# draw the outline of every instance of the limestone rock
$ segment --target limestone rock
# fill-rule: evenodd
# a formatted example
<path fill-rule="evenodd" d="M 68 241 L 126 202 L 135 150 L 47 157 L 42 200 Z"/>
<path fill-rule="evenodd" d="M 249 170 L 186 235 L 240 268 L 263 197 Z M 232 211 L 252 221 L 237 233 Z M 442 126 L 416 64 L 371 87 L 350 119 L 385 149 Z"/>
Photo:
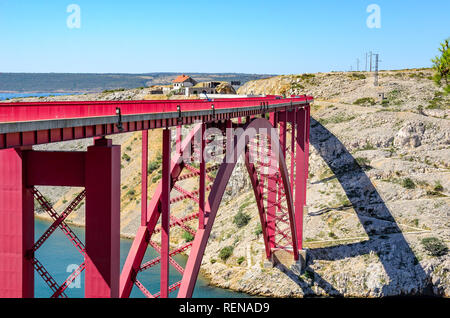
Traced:
<path fill-rule="evenodd" d="M 216 87 L 216 92 L 219 94 L 236 94 L 236 93 L 235 89 L 231 86 L 232 85 L 226 82 L 224 82 L 220 84 Z"/>
<path fill-rule="evenodd" d="M 420 122 L 408 122 L 399 130 L 394 139 L 394 145 L 398 147 L 404 147 L 402 146 L 413 147 L 417 147 L 421 145 L 421 141 L 425 131 L 424 123 Z"/>

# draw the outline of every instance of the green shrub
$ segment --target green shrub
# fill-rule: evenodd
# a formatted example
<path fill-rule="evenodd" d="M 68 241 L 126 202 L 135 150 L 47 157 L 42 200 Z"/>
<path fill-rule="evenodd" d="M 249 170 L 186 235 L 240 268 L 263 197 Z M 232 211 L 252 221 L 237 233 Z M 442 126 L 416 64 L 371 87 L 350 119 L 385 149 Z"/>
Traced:
<path fill-rule="evenodd" d="M 45 210 L 41 205 L 37 199 L 35 197 L 34 199 L 34 206 L 36 211 L 44 212 Z M 52 201 L 47 197 L 45 195 L 44 198 L 50 205 L 51 206 L 53 205 Z"/>
<path fill-rule="evenodd" d="M 448 108 L 448 102 L 446 105 L 444 102 L 443 95 L 445 95 L 441 92 L 437 91 L 434 93 L 434 97 L 430 100 L 429 99 L 429 103 L 426 108 L 429 109 L 444 109 Z"/>
<path fill-rule="evenodd" d="M 240 265 L 245 261 L 245 257 L 242 256 L 238 258 L 237 261 L 238 265 Z"/>
<path fill-rule="evenodd" d="M 352 204 L 350 200 L 348 199 L 347 195 L 340 193 L 336 193 L 336 197 L 339 202 L 340 205 L 343 206 L 351 206 Z"/>
<path fill-rule="evenodd" d="M 362 157 L 358 157 L 355 159 L 358 164 L 361 165 L 366 165 L 370 163 L 370 160 L 366 159 L 368 158 Z"/>
<path fill-rule="evenodd" d="M 78 205 L 77 206 L 74 210 L 74 211 L 78 211 L 84 204 L 86 202 L 82 202 Z"/>
<path fill-rule="evenodd" d="M 450 46 L 449 48 L 450 37 L 442 42 L 439 51 L 441 54 L 432 59 L 433 64 L 433 68 L 435 72 L 433 79 L 439 87 L 443 87 L 445 94 L 449 95 L 450 91 Z"/>
<path fill-rule="evenodd" d="M 132 189 L 130 190 L 126 193 L 127 195 L 132 197 L 135 196 L 136 193 L 135 190 Z"/>
<path fill-rule="evenodd" d="M 354 73 L 356 72 L 350 74 L 351 78 L 356 79 L 362 80 L 367 78 L 366 77 L 364 74 L 360 73 Z"/>
<path fill-rule="evenodd" d="M 299 83 L 292 83 L 291 85 L 291 89 L 301 89 L 299 90 L 305 89 L 305 87 Z"/>
<path fill-rule="evenodd" d="M 238 228 L 240 228 L 248 224 L 251 218 L 248 214 L 244 213 L 241 211 L 240 211 L 234 216 L 233 223 L 235 223 Z"/>
<path fill-rule="evenodd" d="M 216 170 L 214 170 L 210 172 L 209 171 L 209 175 L 212 179 L 216 178 L 218 170 L 217 168 Z"/>
<path fill-rule="evenodd" d="M 440 182 L 441 181 L 436 181 L 435 184 L 434 189 L 433 187 L 434 191 L 441 192 L 445 189 L 443 187 Z"/>
<path fill-rule="evenodd" d="M 182 237 L 186 242 L 190 242 L 194 240 L 194 236 L 190 233 L 186 231 L 184 231 L 182 235 Z"/>
<path fill-rule="evenodd" d="M 307 73 L 297 76 L 298 77 L 302 79 L 303 80 L 308 80 L 315 77 L 315 74 L 308 74 Z"/>
<path fill-rule="evenodd" d="M 263 232 L 262 227 L 260 223 L 258 223 L 255 228 L 254 233 L 257 236 L 261 235 Z"/>
<path fill-rule="evenodd" d="M 364 170 L 369 170 L 373 168 L 370 165 L 370 160 L 364 157 L 358 157 L 356 158 L 355 159 L 356 163 L 360 168 Z"/>
<path fill-rule="evenodd" d="M 160 167 L 160 163 L 157 161 L 153 161 L 149 163 L 148 168 L 148 173 L 150 174 L 154 171 L 158 169 Z"/>
<path fill-rule="evenodd" d="M 387 98 L 388 100 L 393 102 L 397 100 L 399 99 L 397 98 L 399 98 L 401 94 L 400 90 L 396 89 L 394 90 L 393 90 L 387 93 Z"/>
<path fill-rule="evenodd" d="M 375 105 L 376 103 L 374 98 L 370 97 L 365 97 L 363 98 L 358 99 L 352 104 L 359 105 L 364 105 L 368 104 L 371 105 Z"/>
<path fill-rule="evenodd" d="M 162 177 L 162 176 L 163 175 L 160 174 L 156 175 L 156 176 L 152 178 L 152 183 L 155 183 L 159 181 Z"/>
<path fill-rule="evenodd" d="M 328 236 L 333 239 L 337 239 L 338 238 L 336 234 L 334 232 L 330 232 L 329 231 Z"/>
<path fill-rule="evenodd" d="M 367 141 L 365 145 L 361 148 L 358 150 L 374 150 L 377 148 L 374 145 Z"/>
<path fill-rule="evenodd" d="M 128 154 L 124 153 L 122 156 L 122 159 L 128 162 L 131 160 L 130 156 Z"/>
<path fill-rule="evenodd" d="M 233 253 L 234 249 L 234 247 L 230 246 L 229 246 L 222 248 L 222 249 L 219 253 L 219 257 L 224 261 L 228 259 Z"/>
<path fill-rule="evenodd" d="M 308 279 L 314 280 L 315 276 L 314 272 L 309 270 L 305 270 L 304 276 Z"/>
<path fill-rule="evenodd" d="M 215 259 L 210 259 L 210 263 L 213 264 L 217 262 L 217 260 Z"/>
<path fill-rule="evenodd" d="M 119 88 L 115 89 L 112 89 L 108 90 L 108 89 L 103 91 L 102 93 L 107 93 L 118 92 L 125 91 L 125 88 Z"/>
<path fill-rule="evenodd" d="M 412 179 L 408 178 L 404 178 L 406 179 L 403 179 L 402 184 L 403 187 L 409 189 L 414 189 L 416 185 L 415 184 Z"/>
<path fill-rule="evenodd" d="M 423 115 L 424 114 L 423 111 L 423 106 L 421 105 L 420 104 L 417 108 L 418 113 Z"/>
<path fill-rule="evenodd" d="M 341 123 L 351 121 L 357 117 L 350 115 L 346 115 L 341 113 L 339 114 L 338 114 L 329 118 L 320 118 L 319 121 L 322 125 L 326 125 L 330 123 L 337 124 L 337 123 Z"/>
<path fill-rule="evenodd" d="M 433 256 L 442 256 L 446 254 L 448 250 L 448 249 L 445 243 L 441 240 L 435 237 L 428 237 L 430 238 L 425 238 L 421 240 L 421 242 L 423 246 L 428 253 Z"/>

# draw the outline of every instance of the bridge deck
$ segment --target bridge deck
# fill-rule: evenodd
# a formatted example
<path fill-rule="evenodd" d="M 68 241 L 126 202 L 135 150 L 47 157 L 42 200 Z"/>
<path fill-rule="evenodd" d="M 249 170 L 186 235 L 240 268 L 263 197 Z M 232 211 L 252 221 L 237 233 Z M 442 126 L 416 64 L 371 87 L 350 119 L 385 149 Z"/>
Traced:
<path fill-rule="evenodd" d="M 147 101 L 99 101 L 65 102 L 9 103 L 0 103 L 0 149 L 25 146 L 101 136 L 147 129 L 160 128 L 193 123 L 198 120 L 208 122 L 254 115 L 299 107 L 311 103 L 314 99 L 310 96 L 297 96 L 289 98 L 282 98 L 278 96 L 206 100 L 169 100 Z M 120 108 L 120 116 L 116 112 Z"/>

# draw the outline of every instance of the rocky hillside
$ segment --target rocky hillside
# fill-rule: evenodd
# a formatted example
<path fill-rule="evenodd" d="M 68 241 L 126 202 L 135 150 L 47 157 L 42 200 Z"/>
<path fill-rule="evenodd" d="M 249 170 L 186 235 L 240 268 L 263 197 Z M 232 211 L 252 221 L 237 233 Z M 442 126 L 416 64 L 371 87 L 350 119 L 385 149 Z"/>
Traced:
<path fill-rule="evenodd" d="M 304 227 L 308 257 L 307 270 L 299 277 L 288 271 L 285 276 L 276 271 L 270 271 L 280 291 L 276 294 L 285 296 L 316 295 L 371 296 L 428 293 L 450 296 L 450 258 L 446 251 L 450 237 L 450 199 L 450 124 L 448 118 L 450 107 L 449 98 L 433 85 L 430 70 L 409 70 L 392 72 L 380 72 L 379 87 L 373 86 L 373 76 L 366 73 L 333 73 L 284 76 L 247 83 L 238 93 L 297 94 L 312 94 L 316 100 L 312 109 L 310 160 L 308 194 L 308 210 Z M 251 277 L 261 284 L 258 290 L 264 290 L 265 274 L 255 274 Z M 430 241 L 441 245 L 442 253 L 431 253 Z M 378 98 L 380 93 L 384 93 L 385 99 Z M 245 279 L 248 285 L 256 285 Z M 274 294 L 267 290 L 268 295 Z"/>
<path fill-rule="evenodd" d="M 447 118 L 450 111 L 449 107 L 450 97 L 443 94 L 442 90 L 437 89 L 431 78 L 433 72 L 429 69 L 421 69 L 417 70 L 383 71 L 379 73 L 378 86 L 374 86 L 374 74 L 366 72 L 339 72 L 293 75 L 285 75 L 248 82 L 238 89 L 238 94 L 252 93 L 257 94 L 283 94 L 289 96 L 293 94 L 310 94 L 318 101 L 366 106 L 374 106 L 378 104 L 383 106 L 382 110 L 395 112 L 400 111 L 408 111 L 435 117 Z M 385 100 L 381 101 L 380 94 L 384 95 Z"/>
<path fill-rule="evenodd" d="M 268 266 L 263 257 L 264 245 L 260 233 L 256 206 L 245 169 L 240 163 L 234 173 L 219 211 L 203 261 L 202 270 L 211 280 L 211 284 L 259 295 L 283 297 L 296 297 L 320 295 L 364 296 L 376 297 L 389 295 L 432 294 L 450 296 L 450 258 L 448 251 L 450 236 L 450 124 L 448 118 L 450 110 L 449 98 L 436 88 L 430 78 L 431 70 L 381 71 L 378 86 L 373 86 L 373 75 L 361 72 L 308 74 L 281 76 L 249 82 L 239 89 L 238 94 L 312 94 L 316 100 L 312 108 L 309 183 L 307 193 L 308 210 L 305 214 L 304 236 L 307 255 L 307 268 L 301 275 L 282 265 L 274 267 Z M 132 236 L 139 224 L 140 198 L 140 132 L 112 137 L 116 143 L 122 145 L 122 222 L 121 227 L 123 235 Z M 150 194 L 159 180 L 161 131 L 155 130 L 150 133 L 149 157 L 154 170 L 149 174 Z M 43 188 L 42 192 L 61 210 L 80 189 Z M 146 93 L 139 90 L 102 93 L 97 99 L 112 100 L 146 98 Z M 76 141 L 36 147 L 42 149 L 84 149 L 92 141 Z M 196 210 L 196 203 L 185 200 L 173 206 L 174 215 L 181 216 Z M 71 222 L 84 224 L 84 211 L 83 206 L 71 216 Z M 238 212 L 248 215 L 247 223 L 239 227 L 233 220 Z M 180 231 L 171 236 L 172 243 L 177 244 L 188 238 Z M 182 186 L 193 190 L 196 186 L 195 180 L 189 180 Z M 224 248 L 230 257 L 224 257 Z"/>

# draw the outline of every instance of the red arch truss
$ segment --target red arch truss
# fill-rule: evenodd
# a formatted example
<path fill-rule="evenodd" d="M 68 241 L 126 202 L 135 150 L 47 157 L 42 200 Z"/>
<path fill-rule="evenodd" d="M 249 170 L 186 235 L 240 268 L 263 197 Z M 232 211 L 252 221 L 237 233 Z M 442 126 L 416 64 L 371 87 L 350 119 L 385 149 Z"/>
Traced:
<path fill-rule="evenodd" d="M 239 157 L 244 154 L 245 163 L 252 185 L 259 213 L 265 246 L 266 256 L 270 258 L 272 251 L 276 246 L 275 237 L 276 222 L 288 224 L 284 230 L 279 232 L 287 242 L 282 247 L 288 247 L 293 254 L 294 259 L 298 260 L 298 250 L 295 225 L 294 208 L 294 202 L 286 163 L 278 134 L 271 122 L 265 119 L 257 118 L 246 124 L 243 128 L 242 134 L 234 136 L 233 151 L 230 155 L 226 154 L 214 181 L 210 187 L 210 192 L 205 204 L 203 225 L 194 231 L 182 223 L 179 219 L 171 218 L 168 227 L 179 225 L 185 230 L 195 235 L 194 240 L 171 251 L 166 255 L 159 245 L 152 241 L 152 235 L 161 231 L 165 227 L 161 219 L 162 227 L 156 228 L 162 214 L 160 202 L 164 201 L 163 180 L 159 184 L 149 204 L 149 214 L 145 222 L 139 228 L 121 274 L 120 283 L 120 297 L 129 297 L 134 284 L 148 297 L 160 297 L 162 293 L 152 294 L 137 280 L 137 273 L 161 262 L 161 271 L 165 270 L 162 261 L 165 256 L 174 268 L 183 275 L 181 281 L 168 287 L 167 293 L 179 289 L 178 297 L 191 297 L 195 286 L 203 256 L 215 219 L 226 188 Z M 195 168 L 184 163 L 181 159 L 182 154 L 191 147 L 196 134 L 203 132 L 204 124 L 198 124 L 189 134 L 182 143 L 181 148 L 172 159 L 169 172 L 170 176 L 169 193 L 173 188 L 183 193 L 185 197 L 192 197 L 196 194 L 181 189 L 175 182 L 184 177 L 180 173 L 185 169 L 195 172 Z M 250 148 L 258 138 L 267 138 L 269 145 L 269 151 L 276 163 L 277 171 L 271 175 L 265 175 L 260 171 L 262 166 L 252 162 Z M 278 202 L 265 201 L 270 195 L 264 196 L 262 184 L 265 178 L 273 180 L 278 188 L 273 191 L 278 193 Z M 145 251 L 150 244 L 162 256 L 142 264 Z M 182 252 L 191 248 L 186 266 L 184 269 L 171 257 Z M 268 216 L 267 211 L 272 205 L 277 205 L 280 210 L 286 211 L 280 216 Z M 199 218 L 199 211 L 183 219 L 189 220 Z M 168 273 L 162 273 L 162 278 L 167 277 Z M 262 150 L 259 141 L 256 147 Z"/>

